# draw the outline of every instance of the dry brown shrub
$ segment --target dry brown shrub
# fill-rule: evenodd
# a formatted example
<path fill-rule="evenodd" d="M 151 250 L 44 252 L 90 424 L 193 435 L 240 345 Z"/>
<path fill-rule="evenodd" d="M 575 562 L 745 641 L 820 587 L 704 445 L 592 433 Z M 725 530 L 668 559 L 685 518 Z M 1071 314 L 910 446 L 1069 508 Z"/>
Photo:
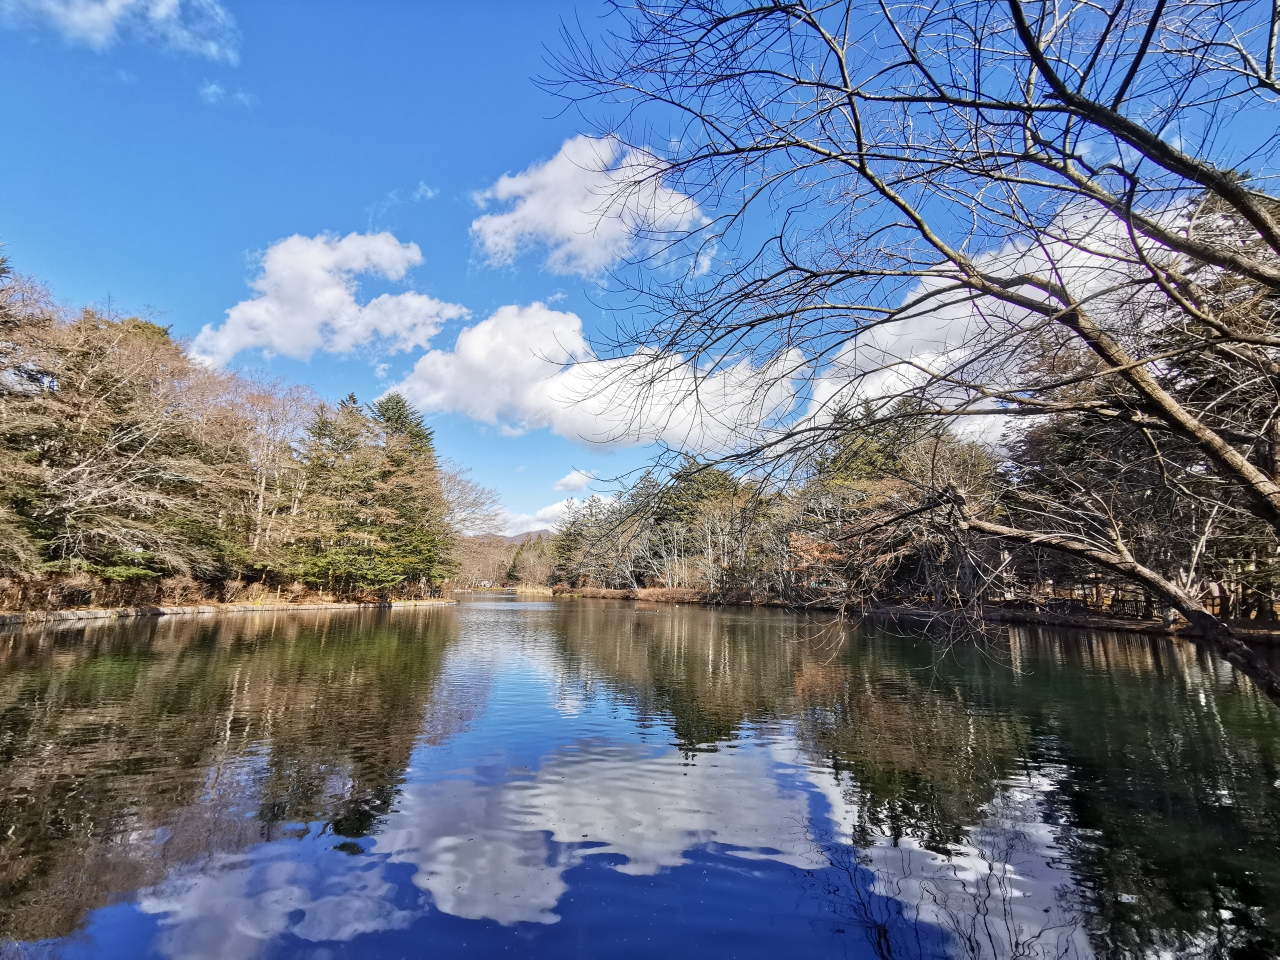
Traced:
<path fill-rule="evenodd" d="M 689 588 L 676 588 L 657 587 L 639 589 L 633 592 L 640 599 L 650 601 L 684 603 L 690 603 L 701 602 L 707 599 L 708 593 L 704 590 Z"/>
<path fill-rule="evenodd" d="M 98 579 L 82 571 L 77 571 L 51 582 L 46 593 L 47 602 L 54 609 L 92 606 L 98 598 L 101 583 Z"/>
<path fill-rule="evenodd" d="M 201 584 L 189 576 L 179 575 L 162 580 L 160 586 L 160 593 L 161 601 L 167 605 L 183 605 L 199 602 L 203 597 L 203 588 Z"/>
<path fill-rule="evenodd" d="M 568 596 L 592 599 L 636 599 L 637 591 L 594 587 L 573 587 L 559 583 L 553 589 L 553 595 L 560 596 Z"/>

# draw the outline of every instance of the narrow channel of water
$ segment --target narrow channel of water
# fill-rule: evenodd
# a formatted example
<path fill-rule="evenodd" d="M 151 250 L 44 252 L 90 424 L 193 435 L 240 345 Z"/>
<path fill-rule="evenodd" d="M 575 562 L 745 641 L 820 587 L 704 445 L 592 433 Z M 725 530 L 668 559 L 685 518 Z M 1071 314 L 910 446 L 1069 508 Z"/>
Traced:
<path fill-rule="evenodd" d="M 1226 665 L 1169 639 L 1012 629 L 1006 641 L 949 647 L 873 628 L 842 635 L 786 612 L 597 602 L 496 601 L 392 612 L 239 615 L 15 631 L 0 635 L 0 958 L 163 958 L 210 960 L 291 957 L 965 957 L 1280 956 L 1280 712 Z"/>

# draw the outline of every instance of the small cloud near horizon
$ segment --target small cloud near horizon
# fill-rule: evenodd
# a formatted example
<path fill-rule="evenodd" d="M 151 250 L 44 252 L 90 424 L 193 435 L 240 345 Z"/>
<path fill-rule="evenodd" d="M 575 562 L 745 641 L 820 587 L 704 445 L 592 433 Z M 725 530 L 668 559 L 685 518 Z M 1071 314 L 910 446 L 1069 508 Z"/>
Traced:
<path fill-rule="evenodd" d="M 503 534 L 507 536 L 514 536 L 540 530 L 554 530 L 573 500 L 569 498 L 545 507 L 532 514 L 523 514 L 513 513 L 504 509 L 502 514 Z"/>

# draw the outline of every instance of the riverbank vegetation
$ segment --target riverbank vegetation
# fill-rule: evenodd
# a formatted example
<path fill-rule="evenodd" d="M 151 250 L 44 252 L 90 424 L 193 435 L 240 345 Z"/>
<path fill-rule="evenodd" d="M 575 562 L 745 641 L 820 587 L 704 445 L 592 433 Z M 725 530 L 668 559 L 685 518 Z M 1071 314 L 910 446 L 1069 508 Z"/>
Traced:
<path fill-rule="evenodd" d="M 669 362 L 680 356 L 689 375 L 678 401 L 707 412 L 686 431 L 715 469 L 694 474 L 719 487 L 692 512 L 644 515 L 626 505 L 665 502 L 641 486 L 572 517 L 560 541 L 565 577 L 769 588 L 783 595 L 908 600 L 959 610 L 980 603 L 1072 600 L 1169 610 L 1189 620 L 1203 641 L 1280 698 L 1280 678 L 1241 643 L 1232 621 L 1275 618 L 1280 521 L 1280 199 L 1275 192 L 1278 10 L 1266 4 L 1064 3 L 740 3 L 729 0 L 663 0 L 618 11 L 610 42 L 573 41 L 559 64 L 557 89 L 596 118 L 619 152 L 667 144 L 660 160 L 617 172 L 614 206 L 654 194 L 657 181 L 702 211 L 675 232 L 659 218 L 616 279 L 634 295 L 613 343 L 600 345 L 603 381 L 620 368 L 639 411 L 675 409 Z"/>
<path fill-rule="evenodd" d="M 193 361 L 163 327 L 139 318 L 59 311 L 39 285 L 11 274 L 0 260 L 0 605 L 8 609 L 95 605 L 109 606 L 322 595 L 332 598 L 423 597 L 437 591 L 455 565 L 454 554 L 464 531 L 492 523 L 495 497 L 440 461 L 424 419 L 396 393 L 364 405 L 353 396 L 329 405 L 302 386 L 211 370 Z"/>
<path fill-rule="evenodd" d="M 988 447 L 919 425 L 919 434 L 899 429 L 878 439 L 865 435 L 840 443 L 805 479 L 774 485 L 689 458 L 662 482 L 649 475 L 617 496 L 571 504 L 552 543 L 555 581 L 571 592 L 643 591 L 643 595 L 725 602 L 775 602 L 797 606 L 979 611 L 992 606 L 1079 615 L 1097 613 L 1148 619 L 1170 614 L 1168 599 L 1117 571 L 1035 544 L 1011 544 L 978 531 L 950 530 L 924 519 L 901 516 L 915 504 L 930 471 L 945 470 L 990 496 L 1010 500 L 1025 494 L 1022 477 Z M 1193 569 L 1205 606 L 1222 619 L 1276 629 L 1276 544 L 1267 529 L 1245 523 L 1200 525 L 1155 483 L 1129 492 L 1145 509 L 1127 525 L 1146 556 L 1156 556 L 1172 577 Z M 1038 437 L 1038 455 L 1060 461 L 1077 454 L 1078 438 L 1065 431 Z M 1036 478 L 1051 467 L 1024 456 L 1019 467 Z M 1087 479 L 1090 462 L 1082 456 L 1071 466 L 1079 479 Z"/>

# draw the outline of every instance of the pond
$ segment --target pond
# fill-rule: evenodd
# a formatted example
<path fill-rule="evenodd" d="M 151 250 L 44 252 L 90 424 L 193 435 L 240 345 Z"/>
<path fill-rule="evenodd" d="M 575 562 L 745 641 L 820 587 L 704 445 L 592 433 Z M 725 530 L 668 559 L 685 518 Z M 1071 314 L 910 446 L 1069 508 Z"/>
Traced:
<path fill-rule="evenodd" d="M 1168 638 L 1011 629 L 1002 638 L 945 645 L 884 626 L 845 630 L 781 611 L 588 601 L 492 601 L 384 612 L 234 614 L 9 631 L 0 646 L 0 958 L 28 958 L 537 957 L 1272 957 L 1280 955 L 1280 712 L 1226 665 Z"/>

